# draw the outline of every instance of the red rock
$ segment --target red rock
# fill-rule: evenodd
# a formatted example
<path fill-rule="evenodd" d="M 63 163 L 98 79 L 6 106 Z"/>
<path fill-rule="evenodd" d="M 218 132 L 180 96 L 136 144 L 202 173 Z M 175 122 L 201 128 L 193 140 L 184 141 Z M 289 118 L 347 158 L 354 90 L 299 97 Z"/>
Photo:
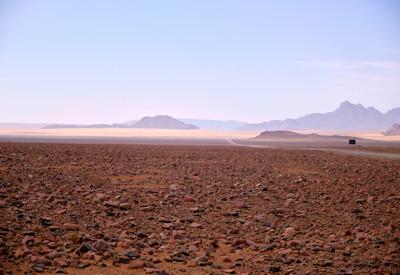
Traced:
<path fill-rule="evenodd" d="M 103 258 L 102 256 L 95 254 L 93 257 L 93 258 L 97 263 L 101 261 Z"/>
<path fill-rule="evenodd" d="M 104 193 L 96 193 L 95 197 L 96 197 L 97 200 L 104 200 L 106 196 Z"/>
<path fill-rule="evenodd" d="M 110 247 L 110 245 L 106 242 L 103 240 L 97 240 L 93 245 L 93 247 L 96 251 L 103 252 L 107 251 Z"/>
<path fill-rule="evenodd" d="M 174 224 L 172 223 L 164 223 L 163 225 L 162 223 L 162 228 L 165 229 L 170 229 L 174 227 Z"/>
<path fill-rule="evenodd" d="M 232 259 L 230 257 L 226 256 L 222 256 L 221 259 L 223 263 L 231 263 L 232 261 Z"/>
<path fill-rule="evenodd" d="M 183 201 L 188 202 L 195 202 L 196 201 L 194 197 L 187 195 L 186 194 L 183 198 Z"/>
<path fill-rule="evenodd" d="M 294 200 L 290 198 L 286 200 L 284 204 L 285 207 L 287 208 L 291 206 L 293 204 Z"/>
<path fill-rule="evenodd" d="M 119 206 L 120 209 L 125 210 L 129 210 L 131 207 L 132 206 L 128 203 L 120 203 Z"/>
<path fill-rule="evenodd" d="M 247 241 L 248 240 L 239 239 L 235 241 L 234 241 L 232 245 L 233 247 L 241 249 L 250 245 L 249 244 Z"/>
<path fill-rule="evenodd" d="M 106 201 L 105 200 L 104 205 L 110 207 L 118 208 L 120 204 L 118 201 Z"/>
<path fill-rule="evenodd" d="M 292 249 L 282 249 L 284 250 L 280 250 L 278 253 L 279 255 L 286 256 L 292 253 Z"/>
<path fill-rule="evenodd" d="M 186 231 L 182 230 L 173 230 L 172 235 L 173 239 L 178 240 L 184 239 L 185 237 L 185 235 Z"/>
<path fill-rule="evenodd" d="M 79 225 L 70 223 L 65 223 L 64 225 L 64 229 L 67 231 L 78 231 L 79 229 Z"/>
<path fill-rule="evenodd" d="M 194 222 L 189 225 L 189 226 L 193 228 L 202 228 L 202 225 L 198 223 Z"/>
<path fill-rule="evenodd" d="M 239 209 L 244 209 L 249 208 L 248 202 L 247 204 L 245 201 L 239 201 L 237 202 L 236 202 L 235 206 Z"/>
<path fill-rule="evenodd" d="M 25 236 L 22 241 L 22 244 L 27 247 L 28 246 L 32 246 L 34 244 L 35 240 L 35 238 L 30 236 Z"/>
<path fill-rule="evenodd" d="M 286 239 L 290 239 L 294 237 L 292 236 L 294 236 L 296 232 L 294 228 L 292 227 L 287 227 L 284 232 L 284 234 L 283 234 Z"/>
<path fill-rule="evenodd" d="M 128 265 L 128 268 L 131 269 L 141 269 L 145 267 L 145 262 L 141 260 L 136 260 L 134 261 Z"/>
<path fill-rule="evenodd" d="M 53 264 L 55 266 L 63 267 L 67 267 L 70 265 L 68 265 L 67 261 L 66 261 L 62 259 L 54 259 Z"/>
<path fill-rule="evenodd" d="M 171 184 L 169 187 L 169 188 L 171 191 L 175 191 L 179 190 L 179 186 L 176 184 Z"/>

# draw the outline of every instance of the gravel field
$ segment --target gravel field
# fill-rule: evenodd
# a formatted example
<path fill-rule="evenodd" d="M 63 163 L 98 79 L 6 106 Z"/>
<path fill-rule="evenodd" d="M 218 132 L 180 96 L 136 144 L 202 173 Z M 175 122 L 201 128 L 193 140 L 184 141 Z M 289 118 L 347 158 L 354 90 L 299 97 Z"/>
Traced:
<path fill-rule="evenodd" d="M 60 273 L 77 274 L 329 274 L 395 274 L 400 271 L 400 160 L 366 158 L 311 150 L 272 149 L 219 146 L 116 145 L 0 143 L 0 274 Z"/>

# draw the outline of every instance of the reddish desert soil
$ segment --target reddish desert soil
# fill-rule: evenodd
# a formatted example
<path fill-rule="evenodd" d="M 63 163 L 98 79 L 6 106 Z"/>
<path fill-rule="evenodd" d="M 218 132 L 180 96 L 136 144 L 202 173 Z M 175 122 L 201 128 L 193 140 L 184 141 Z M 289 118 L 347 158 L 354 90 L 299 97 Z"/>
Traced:
<path fill-rule="evenodd" d="M 70 274 L 280 274 L 342 274 L 395 273 L 400 271 L 400 161 L 347 156 L 317 151 L 207 146 L 93 145 L 21 144 L 5 143 L 0 145 L 0 273 L 18 274 L 42 272 L 48 273 L 63 272 Z"/>

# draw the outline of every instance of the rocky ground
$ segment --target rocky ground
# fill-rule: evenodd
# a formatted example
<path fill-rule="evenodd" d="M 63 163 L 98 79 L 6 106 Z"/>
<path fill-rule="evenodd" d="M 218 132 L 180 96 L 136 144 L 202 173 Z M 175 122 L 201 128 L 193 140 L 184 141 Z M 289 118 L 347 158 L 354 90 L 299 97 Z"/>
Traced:
<path fill-rule="evenodd" d="M 380 273 L 395 274 L 400 271 L 400 161 L 394 161 L 345 156 L 315 151 L 246 148 L 234 147 L 100 145 L 4 144 L 0 145 L 0 274 L 49 273 L 90 274 L 262 274 L 278 273 L 287 274 L 357 274 Z"/>

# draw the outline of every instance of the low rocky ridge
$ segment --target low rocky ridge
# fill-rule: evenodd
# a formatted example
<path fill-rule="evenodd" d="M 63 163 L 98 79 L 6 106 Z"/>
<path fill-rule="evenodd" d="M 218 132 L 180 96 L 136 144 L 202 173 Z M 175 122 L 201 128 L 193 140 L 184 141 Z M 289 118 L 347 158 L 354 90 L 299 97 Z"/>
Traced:
<path fill-rule="evenodd" d="M 216 147 L 108 145 L 8 144 L 0 144 L 0 274 L 49 273 L 90 274 L 288 274 L 394 274 L 400 270 L 400 162 L 394 161 L 350 157 L 315 151 Z"/>
<path fill-rule="evenodd" d="M 385 136 L 399 136 L 400 134 L 400 124 L 397 124 L 397 123 L 393 125 L 390 129 L 385 132 L 384 133 Z"/>
<path fill-rule="evenodd" d="M 307 141 L 315 141 L 319 142 L 328 141 L 330 142 L 335 141 L 347 141 L 353 137 L 348 136 L 332 135 L 307 134 L 301 134 L 296 132 L 283 130 L 279 130 L 275 131 L 264 131 L 254 138 L 256 140 L 271 140 L 278 141 L 282 140 L 291 141 L 300 141 L 298 140 Z"/>

